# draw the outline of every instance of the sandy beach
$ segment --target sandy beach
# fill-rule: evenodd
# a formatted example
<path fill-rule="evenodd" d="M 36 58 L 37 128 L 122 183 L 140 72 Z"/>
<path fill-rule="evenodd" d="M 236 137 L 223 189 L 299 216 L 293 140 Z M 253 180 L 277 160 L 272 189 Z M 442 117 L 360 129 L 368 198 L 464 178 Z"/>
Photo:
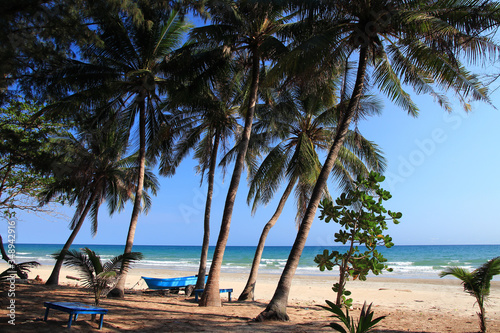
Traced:
<path fill-rule="evenodd" d="M 223 294 L 223 308 L 209 308 L 199 307 L 192 297 L 186 298 L 182 292 L 177 295 L 164 295 L 144 292 L 146 286 L 140 276 L 159 277 L 176 277 L 196 274 L 194 272 L 172 271 L 157 269 L 142 269 L 134 268 L 128 274 L 127 287 L 134 291 L 127 294 L 124 300 L 106 298 L 101 301 L 101 306 L 110 310 L 105 317 L 102 332 L 138 331 L 143 332 L 217 332 L 221 331 L 276 332 L 328 332 L 333 330 L 326 326 L 331 320 L 328 313 L 317 306 L 325 304 L 325 299 L 334 300 L 335 296 L 331 288 L 333 281 L 331 277 L 296 275 L 290 294 L 287 312 L 292 320 L 288 322 L 257 323 L 252 321 L 265 307 L 272 297 L 280 275 L 259 274 L 254 302 L 235 302 L 246 282 L 246 274 L 222 274 L 220 288 L 234 288 L 233 302 L 228 302 L 227 294 Z M 452 279 L 399 279 L 379 277 L 369 277 L 367 281 L 349 281 L 347 288 L 352 291 L 354 302 L 353 314 L 357 315 L 364 301 L 372 303 L 376 316 L 387 316 L 377 327 L 377 332 L 478 332 L 477 309 L 474 298 L 464 292 L 458 280 Z M 78 277 L 78 272 L 63 267 L 59 287 L 50 287 L 30 281 L 26 284 L 16 284 L 16 327 L 9 325 L 5 306 L 2 307 L 0 325 L 10 331 L 21 332 L 61 332 L 66 330 L 67 314 L 53 310 L 47 322 L 43 322 L 43 301 L 75 301 L 92 303 L 93 299 L 89 293 L 80 287 L 78 282 L 66 276 Z M 487 308 L 489 332 L 500 332 L 500 282 L 494 280 Z M 83 316 L 72 327 L 73 332 L 97 331 L 98 324 Z M 38 276 L 45 282 L 53 267 L 45 265 L 32 270 L 29 276 L 30 280 Z M 0 269 L 6 269 L 7 265 L 1 264 Z M 8 299 L 3 298 L 3 304 L 7 304 Z"/>

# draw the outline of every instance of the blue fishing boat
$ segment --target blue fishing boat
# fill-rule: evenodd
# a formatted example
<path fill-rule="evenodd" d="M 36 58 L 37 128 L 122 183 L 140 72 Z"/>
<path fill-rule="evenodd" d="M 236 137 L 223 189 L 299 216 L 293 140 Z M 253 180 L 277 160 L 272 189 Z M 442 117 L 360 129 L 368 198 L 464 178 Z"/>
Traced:
<path fill-rule="evenodd" d="M 155 290 L 164 289 L 171 289 L 184 288 L 190 285 L 196 285 L 197 279 L 197 275 L 193 276 L 173 278 L 161 278 L 141 277 L 146 283 L 149 289 L 157 289 Z M 207 274 L 205 277 L 205 283 L 206 283 L 208 276 Z"/>

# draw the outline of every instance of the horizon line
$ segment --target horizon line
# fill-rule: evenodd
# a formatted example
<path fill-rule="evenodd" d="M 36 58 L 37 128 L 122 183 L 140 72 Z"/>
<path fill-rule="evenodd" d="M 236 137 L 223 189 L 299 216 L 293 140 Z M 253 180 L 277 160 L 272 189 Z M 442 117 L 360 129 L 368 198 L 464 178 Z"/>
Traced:
<path fill-rule="evenodd" d="M 401 246 L 500 246 L 500 244 L 396 244 L 392 247 Z M 161 246 L 184 247 L 200 247 L 203 245 L 179 245 L 157 244 L 134 244 L 134 246 Z M 16 243 L 16 245 L 64 245 L 64 243 Z M 85 245 L 108 246 L 124 246 L 124 244 L 105 244 L 75 243 L 74 245 Z M 258 245 L 227 245 L 227 247 L 255 247 Z M 282 247 L 292 247 L 292 245 L 267 245 L 265 246 Z M 330 245 L 326 245 L 327 246 L 347 247 L 350 245 L 341 245 L 334 244 Z M 325 247 L 325 245 L 311 245 L 306 245 L 306 247 Z M 214 247 L 217 245 L 209 245 L 209 247 Z M 3 244 L 8 244 L 7 242 Z"/>

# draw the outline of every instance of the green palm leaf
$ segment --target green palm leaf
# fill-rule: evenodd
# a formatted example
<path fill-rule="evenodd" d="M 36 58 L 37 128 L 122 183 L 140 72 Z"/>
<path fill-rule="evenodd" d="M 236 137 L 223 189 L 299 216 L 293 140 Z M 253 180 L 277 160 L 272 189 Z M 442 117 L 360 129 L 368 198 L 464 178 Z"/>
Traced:
<path fill-rule="evenodd" d="M 486 332 L 486 316 L 484 306 L 490 292 L 490 286 L 493 276 L 500 274 L 500 257 L 497 257 L 490 260 L 472 272 L 460 267 L 449 267 L 440 273 L 440 277 L 451 275 L 461 280 L 465 292 L 469 293 L 471 296 L 475 297 L 480 311 L 478 314 L 480 322 L 480 327 L 482 332 Z"/>
<path fill-rule="evenodd" d="M 132 252 L 124 255 L 120 255 L 111 259 L 104 263 L 101 262 L 100 256 L 88 248 L 84 248 L 80 251 L 74 250 L 70 250 L 65 253 L 61 252 L 53 255 L 56 259 L 63 257 L 65 266 L 77 269 L 80 273 L 82 285 L 92 290 L 94 294 L 95 304 L 98 305 L 101 297 L 106 296 L 115 285 L 120 277 L 121 271 L 127 271 L 131 263 L 143 259 L 142 253 L 136 252 Z"/>

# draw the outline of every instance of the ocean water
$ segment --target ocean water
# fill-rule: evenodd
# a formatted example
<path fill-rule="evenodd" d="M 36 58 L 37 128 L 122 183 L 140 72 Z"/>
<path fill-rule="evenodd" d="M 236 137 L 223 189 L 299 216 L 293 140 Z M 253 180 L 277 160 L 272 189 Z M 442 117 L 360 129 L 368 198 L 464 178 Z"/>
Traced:
<path fill-rule="evenodd" d="M 476 268 L 488 260 L 500 256 L 500 245 L 427 245 L 425 246 L 395 246 L 389 249 L 384 248 L 380 250 L 388 260 L 388 265 L 395 271 L 391 272 L 384 272 L 381 276 L 396 278 L 419 278 L 436 279 L 441 271 L 447 267 L 454 266 L 462 267 L 471 270 Z M 196 275 L 201 251 L 200 246 L 166 246 L 134 245 L 133 251 L 143 252 L 144 259 L 133 266 L 139 268 L 191 271 Z M 222 272 L 248 273 L 250 269 L 255 251 L 255 247 L 247 246 L 228 246 L 225 251 Z M 43 265 L 53 265 L 55 261 L 51 255 L 62 248 L 62 244 L 16 244 L 16 262 L 36 260 Z M 280 274 L 288 258 L 290 247 L 276 246 L 269 246 L 264 249 L 259 271 L 263 273 Z M 315 256 L 323 251 L 324 247 L 316 246 L 309 246 L 304 249 L 296 274 L 334 276 L 339 270 L 320 272 L 313 260 Z M 97 252 L 104 260 L 122 253 L 124 247 L 120 245 L 91 245 L 87 247 Z M 346 247 L 334 246 L 330 250 L 346 251 Z M 71 249 L 78 249 L 88 245 L 74 244 Z M 209 264 L 215 247 L 211 247 L 209 253 Z M 498 275 L 493 280 L 500 280 Z"/>

